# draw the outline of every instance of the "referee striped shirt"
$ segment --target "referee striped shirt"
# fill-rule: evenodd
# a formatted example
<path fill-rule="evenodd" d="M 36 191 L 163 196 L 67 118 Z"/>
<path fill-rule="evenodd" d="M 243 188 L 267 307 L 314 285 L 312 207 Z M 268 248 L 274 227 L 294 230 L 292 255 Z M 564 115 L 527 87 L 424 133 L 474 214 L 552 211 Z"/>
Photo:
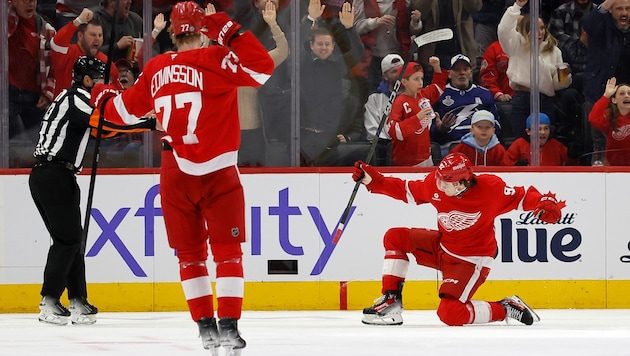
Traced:
<path fill-rule="evenodd" d="M 64 161 L 72 163 L 77 169 L 81 169 L 91 130 L 98 128 L 98 114 L 90 104 L 90 93 L 82 87 L 74 86 L 59 93 L 46 112 L 42 120 L 39 135 L 39 139 L 34 153 L 34 157 L 43 158 L 49 161 Z M 104 133 L 121 132 L 141 132 L 155 129 L 155 118 L 148 118 L 135 125 L 122 126 L 103 120 Z"/>

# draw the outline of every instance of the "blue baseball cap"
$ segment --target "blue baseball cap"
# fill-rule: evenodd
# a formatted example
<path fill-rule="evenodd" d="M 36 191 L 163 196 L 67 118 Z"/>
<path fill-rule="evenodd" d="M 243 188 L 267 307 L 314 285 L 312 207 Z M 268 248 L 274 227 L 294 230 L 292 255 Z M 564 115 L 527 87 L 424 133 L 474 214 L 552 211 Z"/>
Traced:
<path fill-rule="evenodd" d="M 539 124 L 551 125 L 550 119 L 547 114 L 544 113 L 540 113 L 539 116 Z M 527 117 L 526 123 L 526 127 L 527 129 L 531 129 L 531 121 L 532 115 L 531 115 Z"/>

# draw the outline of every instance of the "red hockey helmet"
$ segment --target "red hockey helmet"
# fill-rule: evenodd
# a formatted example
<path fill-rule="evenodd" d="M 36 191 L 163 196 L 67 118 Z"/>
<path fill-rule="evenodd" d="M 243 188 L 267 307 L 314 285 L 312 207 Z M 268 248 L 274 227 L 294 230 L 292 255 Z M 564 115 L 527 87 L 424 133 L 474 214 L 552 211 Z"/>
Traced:
<path fill-rule="evenodd" d="M 472 164 L 468 158 L 464 154 L 457 152 L 447 154 L 440 162 L 436 171 L 436 181 L 452 182 L 453 183 L 461 181 L 462 179 L 468 181 L 472 178 L 473 174 Z"/>
<path fill-rule="evenodd" d="M 188 33 L 200 33 L 203 25 L 203 20 L 205 16 L 205 13 L 195 1 L 178 2 L 174 5 L 170 16 L 170 20 L 172 27 L 173 34 L 178 35 Z"/>

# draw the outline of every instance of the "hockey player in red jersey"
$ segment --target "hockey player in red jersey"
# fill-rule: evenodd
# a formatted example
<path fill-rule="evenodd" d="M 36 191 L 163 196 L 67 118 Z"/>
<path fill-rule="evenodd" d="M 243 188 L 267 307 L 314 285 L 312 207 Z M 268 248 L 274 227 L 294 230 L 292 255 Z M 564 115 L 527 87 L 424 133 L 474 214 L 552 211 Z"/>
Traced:
<path fill-rule="evenodd" d="M 384 236 L 385 255 L 382 280 L 382 296 L 370 307 L 363 309 L 363 323 L 374 325 L 402 325 L 402 290 L 409 264 L 408 254 L 412 254 L 420 265 L 442 271 L 442 281 L 439 291 L 440 303 L 436 313 L 445 324 L 452 326 L 500 321 L 510 318 L 527 325 L 540 320 L 536 313 L 517 296 L 507 297 L 500 301 L 490 302 L 472 299 L 479 286 L 485 282 L 497 249 L 494 227 L 494 221 L 497 216 L 522 207 L 526 211 L 533 211 L 536 217 L 545 223 L 556 223 L 561 217 L 561 210 L 565 205 L 564 201 L 558 202 L 553 193 L 541 194 L 533 187 L 508 186 L 499 176 L 488 174 L 474 175 L 471 162 L 462 153 L 449 153 L 439 164 L 435 173 L 430 174 L 423 180 L 404 180 L 393 177 L 385 177 L 373 167 L 361 161 L 356 162 L 352 179 L 362 182 L 371 193 L 383 194 L 402 201 L 415 204 L 430 203 L 437 209 L 438 230 L 399 227 L 389 229 Z"/>
<path fill-rule="evenodd" d="M 148 62 L 134 85 L 118 96 L 110 87 L 98 86 L 93 91 L 93 103 L 109 121 L 132 122 L 153 109 L 165 131 L 160 178 L 161 204 L 170 246 L 177 251 L 182 286 L 193 320 L 197 322 L 204 347 L 217 355 L 219 346 L 226 347 L 228 355 L 238 355 L 245 346 L 237 327 L 237 321 L 241 316 L 244 288 L 241 243 L 245 241 L 245 227 L 244 196 L 237 166 L 237 152 L 241 141 L 237 105 L 237 87 L 242 86 L 260 87 L 270 76 L 274 67 L 273 60 L 252 33 L 238 31 L 242 27 L 222 12 L 206 16 L 197 3 L 189 1 L 175 4 L 170 17 L 174 42 L 179 51 L 157 56 Z M 217 322 L 214 316 L 212 287 L 206 263 L 208 256 L 208 239 L 216 269 Z M 219 44 L 203 48 L 202 33 Z"/>

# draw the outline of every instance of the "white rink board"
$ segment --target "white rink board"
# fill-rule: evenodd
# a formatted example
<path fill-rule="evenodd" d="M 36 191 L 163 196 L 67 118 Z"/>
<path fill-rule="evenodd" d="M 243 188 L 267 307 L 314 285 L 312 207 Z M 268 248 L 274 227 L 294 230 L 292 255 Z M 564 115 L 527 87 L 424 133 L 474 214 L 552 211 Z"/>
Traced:
<path fill-rule="evenodd" d="M 246 195 L 248 242 L 243 245 L 247 281 L 318 281 L 381 280 L 382 236 L 388 228 L 397 226 L 436 227 L 435 211 L 431 205 L 416 206 L 369 193 L 361 186 L 353 205 L 355 209 L 337 246 L 331 244 L 330 237 L 348 201 L 354 184 L 349 173 L 301 173 L 263 174 L 242 174 Z M 497 173 L 511 185 L 535 185 L 542 193 L 551 190 L 567 202 L 562 225 L 527 225 L 526 213 L 518 211 L 499 217 L 495 223 L 500 249 L 491 278 L 497 280 L 629 280 L 630 239 L 625 222 L 626 218 L 629 173 Z M 93 283 L 122 282 L 179 282 L 176 256 L 167 244 L 158 193 L 159 175 L 99 175 L 97 179 L 87 251 L 87 279 Z M 0 284 L 40 283 L 49 243 L 48 235 L 30 196 L 27 175 L 2 175 L 0 179 Z M 298 275 L 267 275 L 267 260 L 298 260 Z M 408 279 L 435 281 L 436 273 L 427 268 L 410 268 Z M 82 175 L 78 177 L 84 206 L 87 195 L 90 175 Z M 419 178 L 422 174 L 396 174 L 403 178 Z"/>

